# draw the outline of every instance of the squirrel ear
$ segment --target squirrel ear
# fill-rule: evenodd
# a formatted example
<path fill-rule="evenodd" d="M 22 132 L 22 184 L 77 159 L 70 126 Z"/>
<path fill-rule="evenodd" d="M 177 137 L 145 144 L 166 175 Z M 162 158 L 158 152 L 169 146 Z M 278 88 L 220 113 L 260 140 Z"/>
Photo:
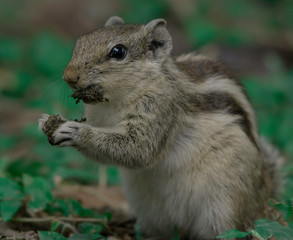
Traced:
<path fill-rule="evenodd" d="M 172 49 L 172 40 L 167 29 L 166 28 L 166 21 L 163 19 L 157 19 L 150 22 L 146 25 L 144 27 L 146 34 L 150 36 L 150 38 L 149 49 L 153 51 L 154 52 L 155 56 L 160 57 L 168 56 L 170 53 Z"/>
<path fill-rule="evenodd" d="M 124 23 L 123 19 L 117 16 L 112 16 L 112 17 L 108 19 L 105 25 L 105 26 L 109 26 L 116 25 L 124 24 Z"/>
<path fill-rule="evenodd" d="M 154 20 L 153 20 L 146 25 L 145 26 L 145 30 L 147 31 L 151 31 L 157 28 L 158 27 L 165 27 L 166 25 L 166 21 L 163 19 L 156 19 Z"/>

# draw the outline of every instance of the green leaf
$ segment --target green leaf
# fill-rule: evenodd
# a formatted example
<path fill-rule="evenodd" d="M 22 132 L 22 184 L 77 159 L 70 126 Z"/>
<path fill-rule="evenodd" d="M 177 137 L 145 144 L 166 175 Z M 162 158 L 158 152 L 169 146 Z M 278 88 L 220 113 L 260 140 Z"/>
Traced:
<path fill-rule="evenodd" d="M 266 239 L 270 236 L 272 235 L 276 237 L 279 240 L 288 240 L 293 239 L 293 229 L 290 229 L 292 228 L 282 226 L 280 223 L 276 222 L 270 222 L 269 220 L 263 219 L 258 219 L 260 220 L 256 220 L 254 225 L 255 229 L 255 230 L 262 238 Z"/>
<path fill-rule="evenodd" d="M 80 233 L 89 234 L 99 234 L 104 228 L 105 227 L 101 224 L 95 223 L 84 222 L 78 225 L 78 229 Z"/>
<path fill-rule="evenodd" d="M 80 203 L 74 200 L 70 199 L 68 199 L 68 205 L 71 210 L 72 210 L 72 214 L 83 217 L 89 217 L 93 216 L 93 211 L 91 209 L 83 208 Z"/>
<path fill-rule="evenodd" d="M 0 157 L 0 177 L 5 177 L 7 174 L 7 166 L 10 162 L 12 160 L 10 160 L 6 157 Z"/>
<path fill-rule="evenodd" d="M 16 144 L 16 140 L 15 137 L 9 136 L 10 135 L 5 135 L 1 133 L 0 138 L 0 153 L 5 151 L 9 149 L 15 145 Z"/>
<path fill-rule="evenodd" d="M 78 233 L 76 234 L 75 234 L 69 237 L 68 240 L 97 240 L 106 239 L 108 238 L 101 236 L 103 235 L 97 234 L 82 234 Z"/>
<path fill-rule="evenodd" d="M 58 227 L 60 225 L 59 221 L 53 221 L 51 222 L 50 231 L 55 231 Z"/>
<path fill-rule="evenodd" d="M 179 232 L 177 228 L 175 227 L 173 231 L 172 237 L 171 240 L 180 240 Z"/>
<path fill-rule="evenodd" d="M 288 200 L 287 204 L 285 204 L 281 202 L 275 202 L 271 200 L 269 202 L 270 206 L 274 207 L 281 215 L 282 216 L 284 220 L 289 221 L 292 216 L 292 210 L 293 210 L 291 206 L 292 202 L 291 204 L 290 200 Z M 292 169 L 291 170 L 292 172 Z"/>
<path fill-rule="evenodd" d="M 0 38 L 0 60 L 3 61 L 9 61 L 7 62 L 15 61 L 20 59 L 22 55 L 22 50 L 20 42 L 19 43 L 16 39 L 8 38 Z"/>
<path fill-rule="evenodd" d="M 142 240 L 143 239 L 143 235 L 140 228 L 140 225 L 137 223 L 134 224 L 135 236 L 136 240 Z"/>
<path fill-rule="evenodd" d="M 43 179 L 44 178 L 36 177 L 34 178 L 24 174 L 23 178 L 24 188 L 25 193 L 29 195 L 30 197 L 30 201 L 28 205 L 28 208 L 35 211 L 38 210 L 43 209 L 46 207 L 47 203 L 51 202 L 53 198 L 51 192 L 51 187 L 47 180 Z"/>
<path fill-rule="evenodd" d="M 292 198 L 293 194 L 293 176 L 289 176 L 291 177 L 287 177 L 286 182 L 285 180 L 284 185 L 285 193 L 284 191 L 283 196 L 285 199 L 289 199 Z M 293 212 L 293 203 L 291 206 L 291 216 Z"/>
<path fill-rule="evenodd" d="M 290 141 L 290 142 L 286 144 L 285 149 L 285 150 L 288 154 L 288 156 L 289 154 L 292 160 L 293 158 L 293 140 Z"/>
<path fill-rule="evenodd" d="M 8 200 L 12 200 L 16 198 L 18 199 L 22 197 L 23 195 L 22 190 L 19 184 L 14 181 L 10 179 L 4 178 L 0 178 L 0 197 L 3 201 L 3 199 Z"/>
<path fill-rule="evenodd" d="M 107 184 L 112 185 L 118 185 L 120 182 L 120 180 L 117 167 L 111 166 L 107 166 L 106 170 L 107 176 Z"/>
<path fill-rule="evenodd" d="M 82 207 L 80 203 L 75 200 L 69 199 L 54 199 L 51 203 L 47 205 L 45 211 L 50 214 L 58 213 L 62 215 L 63 216 L 67 216 L 71 215 L 73 216 L 90 217 L 103 219 L 108 220 L 108 216 L 109 217 L 107 213 L 103 214 L 101 214 L 90 209 L 84 208 Z"/>
<path fill-rule="evenodd" d="M 251 233 L 242 232 L 237 230 L 238 229 L 231 229 L 227 231 L 226 231 L 220 235 L 216 237 L 217 239 L 222 238 L 228 239 L 235 238 L 242 238 L 247 236 L 251 234 Z"/>
<path fill-rule="evenodd" d="M 20 200 L 11 200 L 9 201 L 5 201 L 1 202 L 1 213 L 2 221 L 9 221 L 17 211 L 21 204 Z"/>
<path fill-rule="evenodd" d="M 45 210 L 47 213 L 52 214 L 56 213 L 56 212 L 62 215 L 63 216 L 69 216 L 70 212 L 70 207 L 67 201 L 69 201 L 66 199 L 55 199 L 49 204 L 48 204 L 46 209 Z"/>
<path fill-rule="evenodd" d="M 59 234 L 55 232 L 54 232 L 38 231 L 39 240 L 66 240 L 66 238 Z"/>
<path fill-rule="evenodd" d="M 25 159 L 21 158 L 13 161 L 10 161 L 7 166 L 7 172 L 9 172 L 10 176 L 15 177 L 22 177 L 22 176 L 24 172 L 32 176 L 40 175 L 40 170 L 44 168 L 44 166 L 41 161 L 37 161 L 30 159 Z"/>
<path fill-rule="evenodd" d="M 15 182 L 9 179 L 4 178 L 0 178 L 0 196 L 1 216 L 3 221 L 7 221 L 11 219 L 18 209 L 20 207 L 21 203 L 20 201 L 23 197 L 23 193 L 21 188 L 18 183 Z"/>
<path fill-rule="evenodd" d="M 84 168 L 74 169 L 66 167 L 59 167 L 56 171 L 55 175 L 57 175 L 61 177 L 63 179 L 74 179 L 78 180 L 83 183 L 93 182 L 97 182 L 98 179 L 97 174 L 97 170 L 95 171 L 92 170 L 94 169 L 88 169 Z M 92 172 L 94 174 L 89 174 Z"/>
<path fill-rule="evenodd" d="M 112 212 L 105 212 L 103 215 L 103 216 L 108 222 L 111 221 L 112 217 Z"/>

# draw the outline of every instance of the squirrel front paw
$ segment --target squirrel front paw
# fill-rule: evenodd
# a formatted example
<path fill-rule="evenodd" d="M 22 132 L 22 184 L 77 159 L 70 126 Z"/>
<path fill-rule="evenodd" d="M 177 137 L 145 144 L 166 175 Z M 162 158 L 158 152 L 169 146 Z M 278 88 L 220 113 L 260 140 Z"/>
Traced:
<path fill-rule="evenodd" d="M 58 127 L 52 136 L 54 144 L 55 145 L 62 147 L 69 146 L 77 146 L 78 144 L 78 131 L 82 126 L 83 124 L 76 122 L 71 121 L 67 121 Z"/>
<path fill-rule="evenodd" d="M 76 134 L 78 130 L 81 126 L 82 124 L 81 123 L 68 121 L 62 117 L 58 115 L 53 115 L 49 116 L 48 114 L 42 114 L 41 118 L 39 120 L 39 129 L 42 130 L 47 137 L 50 144 L 53 145 L 62 146 L 60 147 L 67 146 L 73 146 L 77 145 L 77 134 Z"/>

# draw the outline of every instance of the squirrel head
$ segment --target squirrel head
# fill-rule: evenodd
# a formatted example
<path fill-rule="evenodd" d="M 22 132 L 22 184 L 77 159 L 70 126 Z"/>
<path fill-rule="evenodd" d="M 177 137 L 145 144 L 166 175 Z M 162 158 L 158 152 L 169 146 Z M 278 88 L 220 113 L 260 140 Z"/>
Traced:
<path fill-rule="evenodd" d="M 156 19 L 144 25 L 137 25 L 125 24 L 121 18 L 114 16 L 109 19 L 103 27 L 80 37 L 77 41 L 73 51 L 71 59 L 64 71 L 63 79 L 67 82 L 69 86 L 75 89 L 85 88 L 90 85 L 100 85 L 110 101 L 116 95 L 125 93 L 147 83 L 148 76 L 161 72 L 162 64 L 169 58 L 172 48 L 172 40 L 166 28 L 166 21 L 162 19 Z"/>

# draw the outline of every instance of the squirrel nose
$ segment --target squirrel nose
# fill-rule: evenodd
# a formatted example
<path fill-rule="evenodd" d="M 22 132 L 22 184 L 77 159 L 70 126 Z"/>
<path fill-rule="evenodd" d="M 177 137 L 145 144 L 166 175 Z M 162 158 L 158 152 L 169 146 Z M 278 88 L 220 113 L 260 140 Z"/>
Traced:
<path fill-rule="evenodd" d="M 77 67 L 76 67 L 72 65 L 67 65 L 64 71 L 63 78 L 64 81 L 70 84 L 75 83 L 77 83 L 78 82 L 80 78 L 79 73 Z"/>

